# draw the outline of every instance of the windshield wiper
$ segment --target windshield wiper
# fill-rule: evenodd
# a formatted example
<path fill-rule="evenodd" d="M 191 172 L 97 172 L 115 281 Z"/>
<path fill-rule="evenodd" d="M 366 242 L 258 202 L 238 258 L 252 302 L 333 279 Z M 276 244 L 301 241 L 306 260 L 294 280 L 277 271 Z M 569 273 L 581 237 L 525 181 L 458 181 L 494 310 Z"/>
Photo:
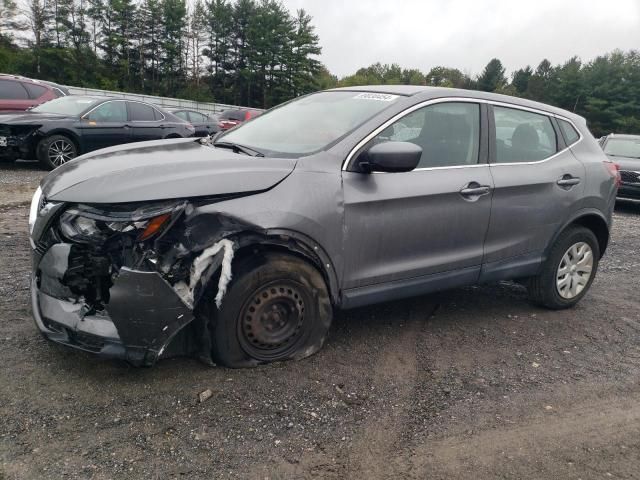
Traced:
<path fill-rule="evenodd" d="M 232 150 L 236 153 L 240 152 L 251 156 L 264 157 L 263 153 L 257 150 L 239 144 L 228 142 L 215 142 L 213 147 L 227 148 Z"/>

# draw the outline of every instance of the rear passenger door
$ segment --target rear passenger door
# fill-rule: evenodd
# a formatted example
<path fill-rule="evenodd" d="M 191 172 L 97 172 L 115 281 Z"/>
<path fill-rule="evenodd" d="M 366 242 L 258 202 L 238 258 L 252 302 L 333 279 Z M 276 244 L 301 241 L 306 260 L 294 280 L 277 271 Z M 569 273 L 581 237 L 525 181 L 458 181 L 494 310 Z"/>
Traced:
<path fill-rule="evenodd" d="M 127 104 L 129 111 L 130 124 L 132 131 L 132 141 L 136 142 L 154 140 L 163 138 L 164 134 L 164 126 L 162 122 L 165 116 L 151 106 L 143 103 L 128 101 Z"/>
<path fill-rule="evenodd" d="M 544 112 L 502 105 L 490 105 L 491 137 L 491 172 L 494 184 L 491 218 L 485 244 L 485 256 L 481 281 L 488 281 L 535 273 L 547 246 L 558 230 L 579 206 L 585 182 L 585 169 L 566 146 L 559 132 L 556 118 Z"/>

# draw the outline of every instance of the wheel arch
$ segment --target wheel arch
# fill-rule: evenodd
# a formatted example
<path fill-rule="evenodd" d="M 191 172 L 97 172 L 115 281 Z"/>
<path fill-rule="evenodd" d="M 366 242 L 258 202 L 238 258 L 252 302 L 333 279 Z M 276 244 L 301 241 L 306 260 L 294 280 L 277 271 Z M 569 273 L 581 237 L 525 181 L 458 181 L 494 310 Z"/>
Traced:
<path fill-rule="evenodd" d="M 546 255 L 551 247 L 556 241 L 560 234 L 568 228 L 572 226 L 582 226 L 592 231 L 597 239 L 601 258 L 608 247 L 610 230 L 609 225 L 605 217 L 600 211 L 593 209 L 587 209 L 579 212 L 563 225 L 557 232 L 547 248 Z"/>
<path fill-rule="evenodd" d="M 339 287 L 337 274 L 332 261 L 322 246 L 311 238 L 298 232 L 288 230 L 279 229 L 275 230 L 269 230 L 263 233 L 247 233 L 238 235 L 234 240 L 238 246 L 234 256 L 234 263 L 258 252 L 267 252 L 271 251 L 290 254 L 311 263 L 322 275 L 328 287 L 331 302 L 335 307 L 339 302 Z"/>
<path fill-rule="evenodd" d="M 85 152 L 83 152 L 82 143 L 79 135 L 72 131 L 64 128 L 57 128 L 46 132 L 42 134 L 41 138 L 38 140 L 38 144 L 47 138 L 56 135 L 61 135 L 66 137 L 73 141 L 76 147 L 78 155 L 80 155 Z"/>

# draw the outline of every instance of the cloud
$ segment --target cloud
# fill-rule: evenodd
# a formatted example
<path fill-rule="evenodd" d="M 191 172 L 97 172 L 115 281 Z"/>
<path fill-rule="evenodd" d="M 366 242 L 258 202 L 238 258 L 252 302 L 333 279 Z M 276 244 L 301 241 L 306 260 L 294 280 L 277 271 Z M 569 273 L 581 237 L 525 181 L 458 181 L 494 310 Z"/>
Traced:
<path fill-rule="evenodd" d="M 418 68 L 424 72 L 437 65 L 455 67 L 473 74 L 478 74 L 490 59 L 497 56 L 510 72 L 528 64 L 534 67 L 546 57 L 554 64 L 561 63 L 576 54 L 585 61 L 618 48 L 626 50 L 640 47 L 640 2 L 636 0 L 618 0 L 606 4 L 598 0 L 538 0 L 531 2 L 508 0 L 366 0 L 283 0 L 284 4 L 292 11 L 303 7 L 313 18 L 323 51 L 321 59 L 332 73 L 342 76 L 353 73 L 359 68 L 379 61 L 383 63 L 397 63 L 406 68 Z"/>

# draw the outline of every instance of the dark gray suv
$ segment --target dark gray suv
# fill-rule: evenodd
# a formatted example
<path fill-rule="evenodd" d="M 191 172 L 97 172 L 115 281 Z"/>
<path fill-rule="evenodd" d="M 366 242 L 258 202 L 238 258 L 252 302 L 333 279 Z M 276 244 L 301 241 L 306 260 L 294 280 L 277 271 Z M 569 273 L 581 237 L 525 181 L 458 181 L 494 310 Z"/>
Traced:
<path fill-rule="evenodd" d="M 580 116 L 542 104 L 488 93 L 414 86 L 386 86 L 337 89 L 301 97 L 274 109 L 215 139 L 155 141 L 109 148 L 79 157 L 46 176 L 31 205 L 30 227 L 34 259 L 32 290 L 33 310 L 37 326 L 49 340 L 106 356 L 125 359 L 136 365 L 151 365 L 159 358 L 185 354 L 235 367 L 308 356 L 321 348 L 327 336 L 334 308 L 350 308 L 456 287 L 512 279 L 526 284 L 534 302 L 553 309 L 572 307 L 587 293 L 607 245 L 618 179 L 615 165 L 609 162 Z"/>

